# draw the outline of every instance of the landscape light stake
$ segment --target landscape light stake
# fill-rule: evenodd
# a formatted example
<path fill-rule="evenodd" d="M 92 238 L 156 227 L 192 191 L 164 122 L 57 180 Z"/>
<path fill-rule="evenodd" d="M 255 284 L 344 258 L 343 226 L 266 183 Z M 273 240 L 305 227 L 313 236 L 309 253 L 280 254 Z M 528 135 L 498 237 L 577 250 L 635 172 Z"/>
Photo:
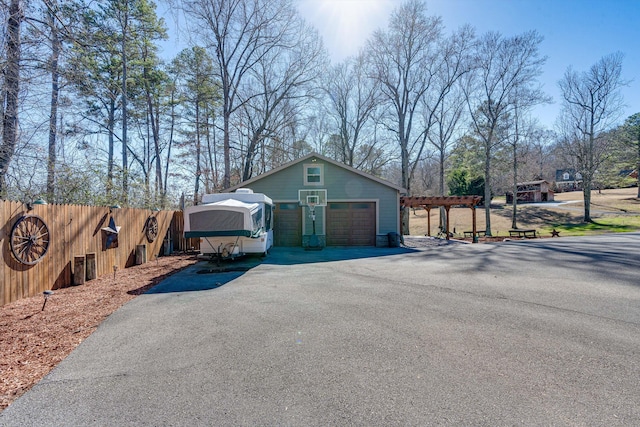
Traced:
<path fill-rule="evenodd" d="M 46 303 L 48 299 L 48 297 L 54 294 L 54 292 L 50 290 L 47 290 L 43 292 L 44 298 L 44 302 L 41 311 L 44 311 Z"/>
<path fill-rule="evenodd" d="M 114 282 L 116 278 L 116 274 L 118 267 L 119 266 L 115 265 L 113 266 L 114 278 Z"/>

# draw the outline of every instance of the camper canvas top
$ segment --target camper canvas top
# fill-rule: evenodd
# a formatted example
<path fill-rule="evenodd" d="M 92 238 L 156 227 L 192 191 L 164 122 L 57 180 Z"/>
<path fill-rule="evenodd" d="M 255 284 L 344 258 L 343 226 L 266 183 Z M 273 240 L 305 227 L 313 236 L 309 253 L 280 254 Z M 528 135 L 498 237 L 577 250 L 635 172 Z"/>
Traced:
<path fill-rule="evenodd" d="M 261 229 L 263 213 L 260 203 L 248 203 L 231 199 L 227 199 L 221 201 L 187 208 L 185 222 L 185 237 L 189 238 L 196 237 L 231 236 L 242 236 L 251 237 Z"/>
<path fill-rule="evenodd" d="M 204 194 L 202 201 L 205 204 L 213 203 L 231 199 L 249 203 L 265 203 L 271 205 L 273 204 L 272 199 L 261 193 L 255 193 L 250 189 L 239 188 L 235 193 L 232 193 Z"/>

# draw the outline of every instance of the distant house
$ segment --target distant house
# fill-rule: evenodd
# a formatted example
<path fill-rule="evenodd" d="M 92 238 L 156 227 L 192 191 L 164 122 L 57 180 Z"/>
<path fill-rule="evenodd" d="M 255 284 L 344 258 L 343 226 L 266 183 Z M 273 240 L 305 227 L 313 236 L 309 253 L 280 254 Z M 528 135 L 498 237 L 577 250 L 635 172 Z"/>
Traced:
<path fill-rule="evenodd" d="M 549 182 L 545 180 L 540 180 L 536 181 L 517 183 L 517 202 L 545 202 L 554 200 L 554 193 L 551 189 L 551 186 Z M 506 195 L 507 203 L 513 203 L 513 193 L 509 191 Z"/>
<path fill-rule="evenodd" d="M 556 186 L 559 191 L 574 191 L 582 189 L 582 185 L 583 179 L 581 173 L 577 172 L 573 169 L 556 169 L 556 178 L 555 180 Z"/>
<path fill-rule="evenodd" d="M 249 187 L 257 193 L 264 193 L 272 199 L 275 205 L 274 222 L 274 246 L 308 246 L 312 234 L 317 235 L 320 246 L 388 246 L 388 233 L 399 233 L 400 215 L 399 199 L 406 190 L 385 180 L 358 170 L 316 153 L 313 153 L 243 182 L 224 191 L 229 192 L 234 191 L 239 187 Z M 315 206 L 312 217 L 308 202 L 313 202 Z"/>

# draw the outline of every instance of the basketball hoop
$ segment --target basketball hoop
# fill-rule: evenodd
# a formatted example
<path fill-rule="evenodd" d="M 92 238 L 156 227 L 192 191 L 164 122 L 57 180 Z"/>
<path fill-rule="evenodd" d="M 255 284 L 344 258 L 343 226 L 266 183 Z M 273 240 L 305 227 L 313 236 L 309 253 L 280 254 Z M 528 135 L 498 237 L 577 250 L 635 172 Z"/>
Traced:
<path fill-rule="evenodd" d="M 318 250 L 323 249 L 319 239 L 316 233 L 316 219 L 315 208 L 320 207 L 322 213 L 322 207 L 327 206 L 327 189 L 300 189 L 298 192 L 298 197 L 299 205 L 304 207 L 305 205 L 309 210 L 309 217 L 312 223 L 312 233 L 309 239 L 308 246 L 304 248 Z"/>
<path fill-rule="evenodd" d="M 309 202 L 308 204 L 309 210 L 310 208 L 311 213 L 314 213 L 316 205 L 316 203 L 314 202 Z"/>

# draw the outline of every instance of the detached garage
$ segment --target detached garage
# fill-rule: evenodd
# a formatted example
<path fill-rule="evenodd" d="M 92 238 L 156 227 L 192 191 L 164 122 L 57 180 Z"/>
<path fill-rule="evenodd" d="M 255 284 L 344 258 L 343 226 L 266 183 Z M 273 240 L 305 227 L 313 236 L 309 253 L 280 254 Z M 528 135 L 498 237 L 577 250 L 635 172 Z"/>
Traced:
<path fill-rule="evenodd" d="M 392 232 L 399 233 L 400 216 L 400 194 L 406 192 L 402 188 L 372 175 L 362 172 L 316 153 L 304 157 L 246 181 L 225 191 L 230 192 L 242 187 L 247 187 L 258 193 L 264 193 L 274 201 L 274 246 L 307 246 L 315 244 L 322 246 L 388 246 L 388 233 Z"/>

